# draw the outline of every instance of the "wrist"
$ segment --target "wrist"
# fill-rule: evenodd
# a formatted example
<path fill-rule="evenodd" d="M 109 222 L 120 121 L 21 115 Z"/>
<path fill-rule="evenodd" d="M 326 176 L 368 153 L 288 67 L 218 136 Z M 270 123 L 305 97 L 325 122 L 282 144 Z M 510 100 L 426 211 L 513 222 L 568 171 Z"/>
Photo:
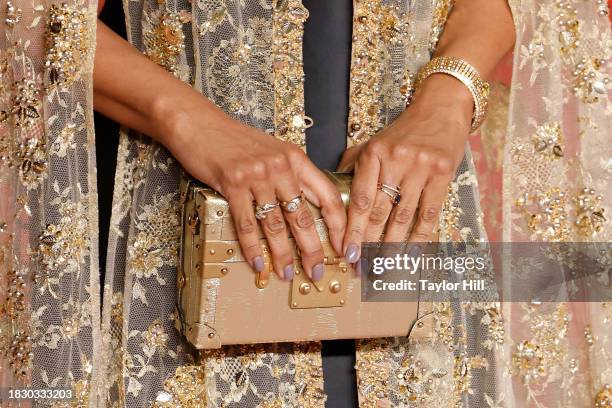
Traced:
<path fill-rule="evenodd" d="M 414 114 L 426 116 L 430 116 L 434 114 L 442 119 L 446 119 L 458 124 L 462 127 L 470 128 L 474 111 L 474 99 L 468 88 L 460 81 L 448 75 L 440 73 L 436 73 L 423 80 L 421 84 L 413 96 L 413 100 L 408 109 Z"/>

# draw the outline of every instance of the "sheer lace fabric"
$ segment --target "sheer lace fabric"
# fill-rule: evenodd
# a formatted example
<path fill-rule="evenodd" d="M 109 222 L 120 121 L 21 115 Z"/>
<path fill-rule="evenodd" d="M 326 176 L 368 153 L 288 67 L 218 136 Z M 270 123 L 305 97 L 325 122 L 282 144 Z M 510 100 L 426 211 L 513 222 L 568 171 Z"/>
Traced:
<path fill-rule="evenodd" d="M 79 1 L 15 4 L 0 11 L 4 32 L 0 57 L 0 157 L 0 245 L 0 300 L 0 380 L 2 386 L 69 387 L 79 394 L 75 406 L 322 407 L 325 399 L 318 343 L 306 343 L 225 348 L 197 355 L 174 329 L 179 165 L 155 142 L 130 130 L 121 131 L 102 318 L 99 313 L 97 262 L 97 220 L 91 96 L 91 63 L 95 40 L 95 4 Z M 511 91 L 505 98 L 500 94 L 482 134 L 488 155 L 499 158 L 503 176 L 501 232 L 504 241 L 556 240 L 605 242 L 611 239 L 608 217 L 611 190 L 609 77 L 612 42 L 603 3 L 573 1 L 516 2 L 510 1 L 517 32 Z M 444 302 L 431 303 L 421 318 L 433 320 L 434 334 L 429 340 L 401 339 L 359 340 L 356 347 L 360 406 L 578 407 L 610 404 L 610 304 L 497 304 L 475 299 L 470 303 Z M 196 88 L 237 119 L 289 141 L 303 145 L 304 122 L 301 61 L 301 26 L 308 13 L 298 0 L 196 0 L 190 1 L 124 0 L 130 42 L 159 65 Z M 443 28 L 450 1 L 360 0 L 355 5 L 349 144 L 364 142 L 404 110 L 413 75 L 428 59 Z M 468 151 L 451 187 L 440 222 L 442 240 L 472 243 L 486 240 L 474 167 Z M 567 224 L 551 223 L 550 211 L 567 215 Z M 365 77 L 374 80 L 379 87 L 359 88 Z M 505 134 L 505 143 L 486 144 L 496 136 Z M 585 208 L 585 195 L 595 204 Z M 555 200 L 561 190 L 567 200 Z"/>

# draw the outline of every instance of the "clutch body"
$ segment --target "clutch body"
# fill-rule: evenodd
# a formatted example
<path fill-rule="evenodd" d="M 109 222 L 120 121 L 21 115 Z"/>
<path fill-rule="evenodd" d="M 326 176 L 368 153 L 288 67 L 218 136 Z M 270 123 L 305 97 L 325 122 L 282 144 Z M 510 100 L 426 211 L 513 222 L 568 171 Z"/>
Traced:
<path fill-rule="evenodd" d="M 265 261 L 265 272 L 256 273 L 242 256 L 227 201 L 216 191 L 185 177 L 181 184 L 182 232 L 179 260 L 178 281 L 178 312 L 177 327 L 195 348 L 204 349 L 217 348 L 223 345 L 305 341 L 356 338 L 370 338 L 408 335 L 413 327 L 418 327 L 413 334 L 426 337 L 431 334 L 431 319 L 420 319 L 417 323 L 417 316 L 427 314 L 426 310 L 419 311 L 419 302 L 361 302 L 361 280 L 343 258 L 337 255 L 330 244 L 325 224 L 318 208 L 308 203 L 315 218 L 316 227 L 325 253 L 325 273 L 320 281 L 312 282 L 303 271 L 298 251 L 292 238 L 296 271 L 293 281 L 287 282 L 278 279 L 271 269 L 270 256 L 263 233 L 259 230 Z M 328 173 L 347 205 L 349 197 L 351 178 L 350 174 Z"/>

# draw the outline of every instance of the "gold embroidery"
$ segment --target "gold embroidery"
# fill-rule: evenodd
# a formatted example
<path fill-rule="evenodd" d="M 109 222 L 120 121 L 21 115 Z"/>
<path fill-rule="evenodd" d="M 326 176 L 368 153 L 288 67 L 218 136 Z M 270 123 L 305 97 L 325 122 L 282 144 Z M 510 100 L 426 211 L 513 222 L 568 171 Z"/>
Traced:
<path fill-rule="evenodd" d="M 10 237 L 6 245 L 0 246 L 0 272 L 4 278 L 1 282 L 6 291 L 6 297 L 0 305 L 0 356 L 6 358 L 9 363 L 14 375 L 19 379 L 26 379 L 32 361 L 32 339 L 30 335 L 30 329 L 23 319 L 29 314 L 25 304 L 27 286 L 25 281 L 26 273 L 17 263 L 17 259 L 12 252 L 13 237 Z"/>
<path fill-rule="evenodd" d="M 154 62 L 167 70 L 175 76 L 180 76 L 178 64 L 181 53 L 184 48 L 184 43 L 185 37 L 183 31 L 183 25 L 185 18 L 179 13 L 175 13 L 155 11 L 155 12 L 147 16 L 149 27 L 143 34 L 144 51 L 146 56 Z"/>
<path fill-rule="evenodd" d="M 532 196 L 526 195 L 517 200 L 518 207 L 522 208 L 527 220 L 528 228 L 539 238 L 546 241 L 557 242 L 567 240 L 570 232 L 568 220 L 567 208 L 567 197 L 565 192 L 558 188 L 553 188 L 542 194 Z"/>
<path fill-rule="evenodd" d="M 40 92 L 35 82 L 31 80 L 22 79 L 14 83 L 14 95 L 12 99 L 12 107 L 7 111 L 0 111 L 0 124 L 12 118 L 12 123 L 16 128 L 28 127 L 34 124 L 36 119 L 40 118 L 39 107 L 40 109 Z"/>
<path fill-rule="evenodd" d="M 87 8 L 78 9 L 63 2 L 60 6 L 54 4 L 50 6 L 47 27 L 47 50 L 45 60 L 45 65 L 48 83 L 47 90 L 57 85 L 68 86 L 80 77 L 82 71 L 87 68 L 86 61 L 88 57 L 90 41 L 87 20 Z"/>
<path fill-rule="evenodd" d="M 273 15 L 273 38 L 272 47 L 275 97 L 275 136 L 279 139 L 293 143 L 305 148 L 305 129 L 312 124 L 311 120 L 304 115 L 303 89 L 304 75 L 302 63 L 302 49 L 303 25 L 308 17 L 308 11 L 299 0 L 275 0 Z"/>
<path fill-rule="evenodd" d="M 309 342 L 307 343 L 293 343 L 293 349 L 295 364 L 295 379 L 297 394 L 297 400 L 298 406 L 306 408 L 321 408 L 325 406 L 326 397 L 323 387 L 323 374 L 321 356 L 321 343 L 317 342 Z"/>
<path fill-rule="evenodd" d="M 430 38 L 430 51 L 433 52 L 438 43 L 440 37 L 442 33 L 447 20 L 453 5 L 454 0 L 436 0 L 436 4 L 433 11 L 432 28 Z"/>
<path fill-rule="evenodd" d="M 156 197 L 154 203 L 150 205 L 145 205 L 135 224 L 137 234 L 133 243 L 128 249 L 128 257 L 127 261 L 128 269 L 139 279 L 153 277 L 162 285 L 166 285 L 166 281 L 160 273 L 160 268 L 165 265 L 172 266 L 176 265 L 178 228 L 179 228 L 178 205 L 175 199 L 176 193 L 170 193 L 160 197 Z"/>
<path fill-rule="evenodd" d="M 555 159 L 563 157 L 563 137 L 560 125 L 557 123 L 548 123 L 537 127 L 533 140 L 534 144 L 534 148 L 537 153 L 543 153 L 552 158 Z"/>
<path fill-rule="evenodd" d="M 70 191 L 60 192 L 58 186 L 55 191 L 61 197 L 51 202 L 51 205 L 58 205 L 59 220 L 58 224 L 49 224 L 39 237 L 39 256 L 40 262 L 43 267 L 42 271 L 44 283 L 40 281 L 41 275 L 36 276 L 37 283 L 48 287 L 52 294 L 59 284 L 59 280 L 63 275 L 77 272 L 85 256 L 89 254 L 90 244 L 90 239 L 87 215 L 87 210 L 84 203 L 65 200 Z M 57 272 L 57 276 L 52 276 L 51 272 Z"/>
<path fill-rule="evenodd" d="M 152 405 L 155 408 L 172 408 L 176 407 L 187 408 L 207 408 L 205 367 L 198 365 L 187 365 L 185 366 L 179 366 L 176 370 L 175 374 L 164 382 L 164 390 L 157 393 L 156 399 Z"/>
<path fill-rule="evenodd" d="M 451 182 L 448 188 L 448 192 L 441 213 L 442 228 L 440 232 L 442 237 L 447 241 L 460 241 L 460 217 L 462 213 L 462 210 L 459 204 L 459 195 L 457 182 Z"/>
<path fill-rule="evenodd" d="M 7 2 L 6 5 L 7 9 L 5 22 L 9 27 L 13 27 L 20 22 L 22 13 L 21 9 L 14 6 L 12 2 Z"/>
<path fill-rule="evenodd" d="M 430 370 L 426 363 L 416 357 L 413 353 L 408 353 L 402 361 L 400 370 L 398 374 L 398 378 L 399 392 L 406 395 L 407 400 L 411 402 L 418 402 L 422 404 L 431 400 L 431 396 L 435 391 L 432 387 L 434 382 L 433 378 L 440 378 L 445 377 L 448 373 L 443 369 L 438 369 Z"/>
<path fill-rule="evenodd" d="M 360 407 L 365 408 L 377 408 L 386 406 L 389 397 L 387 388 L 391 365 L 389 360 L 390 356 L 388 349 L 391 343 L 389 339 L 373 339 L 369 340 L 358 340 L 357 347 L 357 364 L 356 366 L 360 399 Z M 410 361 L 405 364 L 410 366 Z"/>
<path fill-rule="evenodd" d="M 352 58 L 350 72 L 351 79 L 349 95 L 350 107 L 348 126 L 349 134 L 348 147 L 361 143 L 381 129 L 382 125 L 379 115 L 380 109 L 379 93 L 382 86 L 381 55 L 382 47 L 381 43 L 383 39 L 380 34 L 381 22 L 390 16 L 383 14 L 382 0 L 359 0 L 354 2 L 353 25 Z"/>
<path fill-rule="evenodd" d="M 595 103 L 599 102 L 601 98 L 607 95 L 610 82 L 605 70 L 606 62 L 603 58 L 590 57 L 588 58 L 583 58 L 576 64 L 572 74 L 574 78 L 573 87 L 574 94 L 583 102 L 588 103 Z"/>
<path fill-rule="evenodd" d="M 530 323 L 532 338 L 519 343 L 512 355 L 513 375 L 519 375 L 526 384 L 547 376 L 563 365 L 568 352 L 568 346 L 565 340 L 568 331 L 569 317 L 564 304 L 558 304 L 555 311 L 550 314 L 543 313 L 534 305 L 527 306 L 527 316 Z"/>
<path fill-rule="evenodd" d="M 604 210 L 600 205 L 602 198 L 593 189 L 585 188 L 570 200 L 567 193 L 559 188 L 554 188 L 538 196 L 526 194 L 517 200 L 517 206 L 521 208 L 526 218 L 528 227 L 538 238 L 552 242 L 567 241 L 571 235 L 570 217 L 576 217 L 573 226 L 576 233 L 580 238 L 590 238 L 602 230 L 604 224 L 607 220 L 604 214 Z M 575 212 L 570 212 L 569 205 L 570 201 L 575 204 Z"/>
<path fill-rule="evenodd" d="M 609 384 L 605 384 L 602 388 L 598 393 L 595 398 L 595 408 L 608 408 L 612 407 L 612 386 Z"/>
<path fill-rule="evenodd" d="M 587 238 L 592 237 L 603 229 L 603 225 L 607 220 L 604 214 L 604 210 L 600 205 L 602 199 L 602 195 L 597 195 L 594 189 L 584 188 L 583 190 L 574 200 L 576 207 L 576 218 L 575 225 L 580 236 Z"/>

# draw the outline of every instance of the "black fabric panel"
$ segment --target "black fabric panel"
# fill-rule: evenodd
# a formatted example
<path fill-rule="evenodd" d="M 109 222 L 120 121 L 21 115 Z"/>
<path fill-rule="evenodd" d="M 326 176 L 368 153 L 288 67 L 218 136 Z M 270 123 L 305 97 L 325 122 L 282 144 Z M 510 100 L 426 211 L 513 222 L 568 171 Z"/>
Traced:
<path fill-rule="evenodd" d="M 342 154 L 346 147 L 346 130 L 348 118 L 349 75 L 350 67 L 352 24 L 352 0 L 306 0 L 302 2 L 311 14 L 305 24 L 304 31 L 303 52 L 305 79 L 305 112 L 314 120 L 314 125 L 306 131 L 307 152 L 309 157 L 319 168 L 333 170 L 337 167 Z"/>
<path fill-rule="evenodd" d="M 99 256 L 101 293 L 102 297 L 105 276 L 108 238 L 112 208 L 112 202 L 119 136 L 119 124 L 95 111 L 94 119 L 97 171 L 99 220 Z M 126 38 L 126 29 L 122 1 L 118 0 L 107 0 L 98 18 L 124 38 Z"/>
<path fill-rule="evenodd" d="M 349 105 L 349 77 L 351 52 L 352 20 L 352 0 L 304 0 L 303 4 L 309 11 L 310 15 L 305 24 L 303 50 L 305 81 L 305 111 L 313 120 L 314 125 L 306 131 L 306 140 L 308 156 L 321 169 L 335 170 L 346 147 L 346 133 Z M 336 341 L 324 341 L 322 350 L 325 392 L 328 396 L 326 408 L 353 408 L 358 406 L 355 372 L 355 340 L 338 340 Z"/>

